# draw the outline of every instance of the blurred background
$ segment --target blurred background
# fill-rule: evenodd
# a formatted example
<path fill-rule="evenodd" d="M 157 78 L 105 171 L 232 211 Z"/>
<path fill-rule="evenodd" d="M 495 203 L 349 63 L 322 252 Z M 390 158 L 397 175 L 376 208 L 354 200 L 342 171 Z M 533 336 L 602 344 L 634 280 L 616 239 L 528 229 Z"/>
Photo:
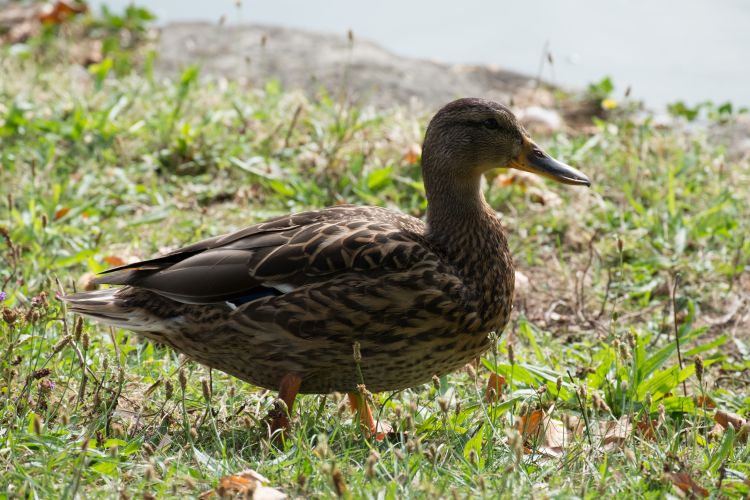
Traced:
<path fill-rule="evenodd" d="M 345 35 L 349 29 L 360 39 L 368 39 L 399 55 L 451 63 L 496 65 L 500 69 L 513 70 L 566 87 L 581 88 L 606 76 L 611 78 L 620 94 L 631 86 L 633 96 L 656 108 L 678 100 L 694 105 L 709 99 L 718 102 L 728 101 L 740 106 L 750 105 L 750 3 L 743 0 L 684 0 L 680 1 L 612 0 L 605 2 L 594 0 L 532 0 L 523 2 L 466 0 L 459 2 L 436 0 L 366 2 L 359 0 L 323 0 L 312 2 L 285 0 L 220 0 L 208 2 L 186 2 L 179 0 L 142 0 L 138 2 L 156 14 L 160 24 L 198 20 L 231 24 L 258 23 Z M 129 4 L 129 0 L 96 0 L 91 3 L 95 11 L 104 3 L 119 11 Z"/>

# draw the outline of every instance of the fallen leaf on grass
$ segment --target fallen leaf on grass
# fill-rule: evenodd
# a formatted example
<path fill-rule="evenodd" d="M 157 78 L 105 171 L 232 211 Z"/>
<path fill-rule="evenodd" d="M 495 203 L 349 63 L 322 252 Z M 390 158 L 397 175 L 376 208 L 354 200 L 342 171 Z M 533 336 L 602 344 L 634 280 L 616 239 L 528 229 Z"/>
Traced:
<path fill-rule="evenodd" d="M 508 175 L 500 175 L 502 176 L 498 176 L 497 181 L 496 181 L 500 186 L 505 187 L 512 185 L 515 181 L 515 180 L 512 176 Z"/>
<path fill-rule="evenodd" d="M 632 434 L 633 427 L 627 415 L 623 415 L 619 420 L 602 422 L 600 424 L 601 431 L 603 436 L 602 443 L 603 448 L 607 451 L 612 451 L 621 448 Z"/>
<path fill-rule="evenodd" d="M 599 443 L 601 448 L 608 452 L 623 448 L 627 441 L 633 434 L 634 430 L 642 436 L 647 435 L 653 437 L 654 423 L 650 427 L 645 419 L 638 423 L 635 427 L 627 415 L 623 415 L 619 420 L 612 420 L 600 421 L 594 420 L 589 422 L 589 428 L 595 443 Z M 580 438 L 585 435 L 587 427 L 584 419 L 579 416 L 566 414 L 562 416 L 562 420 L 569 433 L 570 437 L 576 437 Z"/>
<path fill-rule="evenodd" d="M 540 426 L 544 416 L 544 412 L 541 410 L 533 410 L 532 412 L 519 416 L 516 422 L 516 428 L 523 437 L 525 442 L 529 437 L 534 438 L 539 434 Z"/>
<path fill-rule="evenodd" d="M 653 441 L 656 439 L 656 431 L 661 425 L 658 418 L 653 418 L 646 412 L 641 419 L 636 425 L 636 430 L 639 436 L 645 439 Z"/>
<path fill-rule="evenodd" d="M 535 410 L 528 414 L 519 416 L 516 422 L 516 428 L 523 438 L 524 444 L 524 452 L 528 454 L 535 452 L 555 458 L 561 457 L 566 448 L 571 442 L 573 435 L 560 420 L 552 419 L 551 414 L 554 407 L 547 414 L 542 410 Z"/>
<path fill-rule="evenodd" d="M 414 143 L 408 149 L 404 155 L 404 162 L 410 165 L 414 165 L 418 163 L 420 157 L 422 152 L 420 144 Z"/>
<path fill-rule="evenodd" d="M 699 395 L 694 398 L 695 404 L 697 407 L 702 408 L 711 409 L 716 408 L 716 403 L 709 396 L 703 395 Z"/>
<path fill-rule="evenodd" d="M 391 424 L 385 421 L 379 420 L 376 424 L 376 430 L 374 434 L 374 439 L 379 442 L 388 439 L 394 438 L 398 438 L 399 434 L 395 431 Z"/>
<path fill-rule="evenodd" d="M 567 430 L 562 422 L 558 420 L 554 420 L 550 418 L 544 421 L 544 432 L 543 437 L 544 445 L 540 446 L 537 451 L 545 455 L 558 458 L 563 455 L 566 448 L 570 443 L 571 439 L 571 433 Z"/>
<path fill-rule="evenodd" d="M 115 267 L 124 265 L 125 261 L 121 258 L 117 256 L 106 256 L 103 260 L 108 264 Z"/>
<path fill-rule="evenodd" d="M 714 420 L 721 425 L 726 429 L 730 424 L 736 429 L 734 430 L 739 430 L 747 421 L 739 415 L 734 413 L 727 412 L 720 410 L 715 413 Z"/>
<path fill-rule="evenodd" d="M 718 423 L 716 423 L 709 432 L 708 434 L 709 440 L 715 440 L 719 439 L 723 436 L 725 432 L 725 428 Z"/>
<path fill-rule="evenodd" d="M 485 398 L 488 403 L 493 403 L 499 400 L 504 385 L 506 381 L 504 377 L 495 373 L 491 373 L 488 379 L 488 383 L 485 392 Z"/>
<path fill-rule="evenodd" d="M 750 434 L 750 422 L 739 415 L 734 413 L 718 410 L 714 416 L 714 420 L 725 430 L 731 425 L 736 432 L 736 438 L 738 441 L 743 443 L 747 441 Z"/>
<path fill-rule="evenodd" d="M 60 24 L 73 15 L 86 12 L 87 8 L 86 3 L 70 2 L 59 0 L 54 3 L 45 5 L 38 14 L 38 20 L 43 24 L 49 25 L 54 24 Z"/>
<path fill-rule="evenodd" d="M 566 427 L 574 436 L 578 437 L 583 436 L 585 429 L 585 424 L 584 420 L 580 417 L 576 415 L 565 414 L 562 416 L 562 420 Z"/>
<path fill-rule="evenodd" d="M 54 216 L 54 220 L 58 220 L 65 216 L 70 211 L 70 207 L 62 207 L 55 212 Z"/>
<path fill-rule="evenodd" d="M 673 473 L 665 473 L 665 475 L 673 484 L 675 486 L 684 492 L 691 495 L 697 495 L 703 497 L 707 497 L 709 494 L 708 490 L 703 487 L 694 480 L 690 475 L 685 472 Z"/>
<path fill-rule="evenodd" d="M 251 469 L 247 469 L 237 474 L 229 475 L 221 478 L 218 486 L 214 489 L 205 492 L 198 497 L 204 499 L 212 498 L 217 495 L 221 498 L 228 497 L 235 497 L 239 496 L 259 500 L 279 500 L 287 498 L 286 494 L 270 486 L 266 486 L 270 481 L 259 473 Z"/>
<path fill-rule="evenodd" d="M 23 43 L 29 38 L 39 33 L 42 25 L 60 24 L 73 15 L 86 12 L 87 8 L 86 4 L 82 2 L 70 2 L 59 0 L 59 1 L 41 6 L 36 1 L 21 5 L 3 5 L 0 9 L 0 34 L 0 44 L 5 43 L 12 44 Z"/>

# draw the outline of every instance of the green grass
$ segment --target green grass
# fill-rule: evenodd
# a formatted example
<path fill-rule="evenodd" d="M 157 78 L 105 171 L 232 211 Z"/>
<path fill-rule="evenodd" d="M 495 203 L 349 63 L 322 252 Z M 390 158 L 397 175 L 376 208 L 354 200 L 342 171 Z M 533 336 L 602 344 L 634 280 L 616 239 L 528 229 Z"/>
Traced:
<path fill-rule="evenodd" d="M 72 317 L 55 297 L 61 288 L 69 292 L 82 275 L 238 228 L 272 215 L 345 202 L 391 206 L 421 217 L 426 207 L 418 167 L 407 154 L 420 140 L 429 114 L 410 116 L 403 110 L 373 111 L 344 105 L 333 95 L 309 99 L 271 83 L 260 89 L 204 82 L 192 68 L 175 81 L 161 81 L 120 62 L 86 72 L 39 55 L 2 49 L 0 89 L 0 233 L 0 289 L 6 293 L 0 328 L 0 495 L 41 497 L 111 495 L 195 496 L 216 486 L 222 476 L 252 467 L 290 496 L 334 496 L 343 479 L 348 495 L 384 498 L 451 496 L 663 496 L 677 491 L 668 474 L 685 472 L 713 495 L 739 499 L 750 491 L 750 448 L 741 433 L 714 429 L 714 411 L 696 397 L 707 396 L 722 410 L 750 415 L 750 341 L 748 330 L 750 183 L 749 162 L 730 159 L 702 128 L 655 127 L 650 120 L 622 110 L 586 129 L 538 139 L 555 155 L 589 174 L 594 184 L 590 191 L 516 178 L 490 178 L 485 194 L 506 225 L 518 269 L 529 278 L 529 289 L 518 295 L 513 321 L 478 366 L 408 391 L 374 395 L 377 415 L 405 433 L 384 442 L 364 440 L 339 395 L 300 397 L 291 438 L 278 448 L 268 441 L 263 422 L 275 395 L 183 359 L 169 349 Z M 542 407 L 556 420 L 582 418 L 582 430 L 556 454 L 537 440 L 519 438 L 514 426 L 519 417 Z M 622 418 L 651 424 L 651 431 L 632 430 L 614 440 L 599 428 Z M 487 403 L 484 388 L 493 369 L 507 379 L 500 401 Z M 696 355 L 706 369 L 701 382 L 694 371 Z"/>

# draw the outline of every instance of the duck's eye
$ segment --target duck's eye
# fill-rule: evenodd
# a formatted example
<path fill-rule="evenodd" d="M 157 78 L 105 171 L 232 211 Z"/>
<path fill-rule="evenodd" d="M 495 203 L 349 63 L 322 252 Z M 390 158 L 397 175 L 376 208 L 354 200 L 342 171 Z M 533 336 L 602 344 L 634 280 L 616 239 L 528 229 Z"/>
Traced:
<path fill-rule="evenodd" d="M 482 123 L 485 128 L 492 130 L 496 130 L 500 128 L 500 126 L 497 120 L 493 118 L 491 118 L 483 121 Z"/>

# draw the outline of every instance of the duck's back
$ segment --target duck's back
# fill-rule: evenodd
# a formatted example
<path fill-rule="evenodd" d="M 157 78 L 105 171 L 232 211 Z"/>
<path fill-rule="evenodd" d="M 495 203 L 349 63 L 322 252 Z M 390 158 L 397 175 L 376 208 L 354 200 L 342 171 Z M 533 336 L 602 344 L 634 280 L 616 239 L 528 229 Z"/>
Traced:
<path fill-rule="evenodd" d="M 487 330 L 468 287 L 453 264 L 435 252 L 425 237 L 425 225 L 418 219 L 380 207 L 341 206 L 275 218 L 231 234 L 199 242 L 159 258 L 117 268 L 97 280 L 126 287 L 68 296 L 73 310 L 114 325 L 141 332 L 151 338 L 167 344 L 201 362 L 261 386 L 275 389 L 284 373 L 296 373 L 303 379 L 301 392 L 353 391 L 361 381 L 353 358 L 354 344 L 358 342 L 361 354 L 360 370 L 369 389 L 376 391 L 409 387 L 461 366 L 487 348 Z"/>

